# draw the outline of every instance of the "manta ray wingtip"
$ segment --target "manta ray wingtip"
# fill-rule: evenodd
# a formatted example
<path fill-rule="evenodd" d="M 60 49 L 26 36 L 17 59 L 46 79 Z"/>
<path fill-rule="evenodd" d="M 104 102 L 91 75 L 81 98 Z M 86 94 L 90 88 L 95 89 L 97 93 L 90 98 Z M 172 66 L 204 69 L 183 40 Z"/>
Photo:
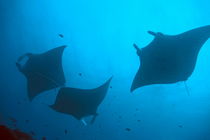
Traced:
<path fill-rule="evenodd" d="M 131 94 L 137 87 L 134 83 L 134 81 L 131 86 L 130 90 Z"/>
<path fill-rule="evenodd" d="M 132 85 L 131 89 L 130 87 L 130 92 L 133 93 L 133 91 L 137 88 Z"/>
<path fill-rule="evenodd" d="M 59 47 L 65 48 L 69 46 L 66 45 L 62 45 Z"/>
<path fill-rule="evenodd" d="M 109 79 L 110 82 L 112 80 L 114 76 L 112 75 Z"/>

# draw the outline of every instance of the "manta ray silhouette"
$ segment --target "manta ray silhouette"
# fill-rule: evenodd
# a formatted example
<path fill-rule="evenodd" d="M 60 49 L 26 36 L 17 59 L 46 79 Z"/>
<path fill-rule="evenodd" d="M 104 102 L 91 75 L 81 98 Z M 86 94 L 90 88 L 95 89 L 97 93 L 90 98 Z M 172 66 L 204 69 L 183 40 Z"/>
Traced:
<path fill-rule="evenodd" d="M 50 107 L 56 111 L 62 113 L 71 115 L 77 119 L 78 120 L 80 120 L 87 116 L 92 116 L 93 114 L 93 118 L 91 122 L 92 123 L 93 123 L 97 115 L 97 109 L 105 97 L 107 93 L 109 86 L 110 83 L 112 78 L 109 79 L 109 80 L 104 83 L 104 84 L 97 88 L 91 89 L 80 89 L 65 87 L 60 89 L 56 99 L 55 104 L 51 105 Z"/>
<path fill-rule="evenodd" d="M 19 70 L 19 71 L 23 73 L 27 79 L 27 87 L 29 99 L 31 100 L 36 96 L 42 92 L 55 88 L 62 86 L 65 84 L 65 79 L 63 70 L 62 65 L 62 56 L 64 49 L 67 46 L 62 46 L 50 50 L 46 52 L 41 54 L 37 54 L 27 53 L 22 56 L 20 56 L 16 64 Z M 21 61 L 27 57 L 27 61 L 22 66 Z"/>
<path fill-rule="evenodd" d="M 166 84 L 173 83 L 181 81 L 186 81 L 192 73 L 195 67 L 196 62 L 198 54 L 200 49 L 210 36 L 210 25 L 201 27 L 176 35 L 165 35 L 161 33 L 155 33 L 151 31 L 147 32 L 155 37 L 153 41 L 147 46 L 141 49 L 139 49 L 134 43 L 134 46 L 140 59 L 140 67 L 133 81 L 131 88 L 131 92 L 140 87 L 149 85 L 154 84 Z"/>

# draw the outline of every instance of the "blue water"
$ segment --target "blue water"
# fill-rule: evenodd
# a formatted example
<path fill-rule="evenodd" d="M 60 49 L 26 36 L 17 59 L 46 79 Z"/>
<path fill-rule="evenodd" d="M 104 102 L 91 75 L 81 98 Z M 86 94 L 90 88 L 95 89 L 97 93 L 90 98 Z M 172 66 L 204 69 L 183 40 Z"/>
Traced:
<path fill-rule="evenodd" d="M 210 93 L 209 89 L 210 83 L 210 41 L 207 41 L 199 53 L 195 70 L 186 83 L 189 89 L 190 95 L 187 94 L 185 86 L 183 82 L 171 84 L 153 85 L 139 88 L 130 94 L 130 86 L 139 66 L 139 59 L 132 45 L 135 42 L 141 49 L 152 41 L 153 37 L 146 32 L 150 30 L 172 35 L 181 33 L 190 29 L 209 24 L 210 20 L 209 16 L 210 12 L 209 1 L 205 0 L 178 0 L 174 1 L 162 0 L 157 1 L 141 0 L 105 0 L 101 1 L 97 0 L 58 0 L 0 0 L 0 7 L 0 114 L 2 118 L 0 123 L 6 124 L 8 126 L 13 127 L 10 117 L 17 119 L 17 124 L 16 128 L 29 133 L 32 131 L 36 134 L 34 139 L 40 139 L 44 136 L 50 140 L 89 140 L 210 140 Z M 15 63 L 18 57 L 27 52 L 40 53 L 62 45 L 69 45 L 63 55 L 63 67 L 67 82 L 66 85 L 71 87 L 87 89 L 94 88 L 104 83 L 109 77 L 114 76 L 108 93 L 98 110 L 99 115 L 93 125 L 84 126 L 82 123 L 71 116 L 59 113 L 52 110 L 47 105 L 54 103 L 57 91 L 52 90 L 39 95 L 31 102 L 29 103 L 26 88 L 26 79 L 16 68 Z M 58 34 L 63 34 L 64 38 L 59 37 Z M 77 75 L 82 72 L 82 76 Z M 24 122 L 29 119 L 29 123 Z M 126 128 L 131 129 L 128 132 Z"/>

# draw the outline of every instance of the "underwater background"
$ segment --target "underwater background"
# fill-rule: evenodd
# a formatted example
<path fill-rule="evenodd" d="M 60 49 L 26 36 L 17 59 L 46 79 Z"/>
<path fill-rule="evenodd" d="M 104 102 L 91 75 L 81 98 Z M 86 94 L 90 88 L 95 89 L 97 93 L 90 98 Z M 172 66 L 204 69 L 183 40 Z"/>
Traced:
<path fill-rule="evenodd" d="M 188 95 L 184 83 L 180 82 L 172 84 L 159 84 L 142 87 L 131 93 L 130 88 L 134 77 L 139 67 L 139 59 L 132 45 L 135 43 L 142 49 L 152 41 L 153 37 L 147 33 L 148 30 L 173 35 L 178 34 L 191 29 L 210 24 L 210 15 L 209 1 L 205 0 L 178 0 L 174 1 L 160 0 L 100 0 L 73 0 L 0 0 L 0 123 L 9 127 L 23 131 L 32 135 L 34 139 L 61 140 L 178 140 L 210 140 L 210 92 L 209 88 L 210 84 L 210 41 L 207 41 L 200 50 L 194 72 L 186 82 L 190 94 Z M 66 86 L 77 88 L 88 89 L 97 87 L 106 81 L 109 77 L 113 76 L 111 86 L 104 100 L 101 104 L 98 109 L 99 114 L 94 124 L 85 126 L 79 121 L 69 115 L 62 114 L 52 110 L 48 105 L 54 104 L 58 89 L 48 91 L 39 95 L 31 103 L 28 98 L 26 87 L 26 79 L 17 69 L 15 63 L 18 57 L 27 52 L 40 53 L 62 45 L 68 45 L 63 54 L 63 67 L 66 79 Z M 59 37 L 60 33 L 64 37 Z"/>

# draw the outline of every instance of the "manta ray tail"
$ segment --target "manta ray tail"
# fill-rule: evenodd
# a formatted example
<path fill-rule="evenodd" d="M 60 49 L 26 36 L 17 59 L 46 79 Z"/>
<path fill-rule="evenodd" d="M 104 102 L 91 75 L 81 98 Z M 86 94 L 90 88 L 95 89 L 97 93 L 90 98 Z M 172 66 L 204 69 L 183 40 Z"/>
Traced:
<path fill-rule="evenodd" d="M 92 118 L 90 122 L 90 124 L 93 124 L 95 121 L 98 115 L 97 112 Z"/>
<path fill-rule="evenodd" d="M 184 81 L 185 88 L 187 92 L 188 96 L 190 96 L 190 92 L 188 87 L 186 83 L 186 81 Z"/>

